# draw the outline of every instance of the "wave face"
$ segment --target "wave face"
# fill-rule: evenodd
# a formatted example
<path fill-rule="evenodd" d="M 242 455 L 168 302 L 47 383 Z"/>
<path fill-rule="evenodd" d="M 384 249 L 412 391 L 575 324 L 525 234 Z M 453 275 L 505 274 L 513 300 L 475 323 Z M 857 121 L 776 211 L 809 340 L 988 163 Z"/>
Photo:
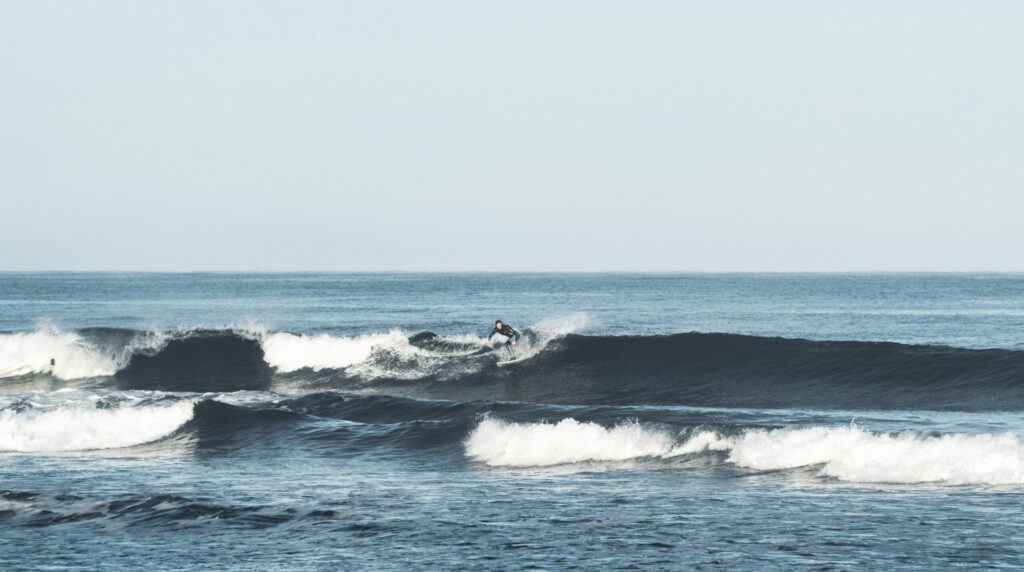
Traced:
<path fill-rule="evenodd" d="M 202 392 L 209 391 L 264 390 L 271 386 L 271 370 L 264 360 L 264 353 L 258 340 L 246 334 L 221 331 L 196 331 L 181 335 L 170 337 L 156 350 L 139 351 L 132 354 L 125 367 L 115 375 L 117 386 L 123 389 L 143 389 Z"/>
<path fill-rule="evenodd" d="M 692 333 L 661 336 L 588 336 L 573 334 L 540 339 L 520 350 L 527 359 L 505 369 L 493 367 L 501 353 L 478 353 L 472 345 L 406 352 L 372 351 L 366 362 L 339 370 L 324 380 L 324 386 L 349 390 L 384 390 L 391 394 L 458 400 L 506 400 L 572 404 L 679 404 L 714 407 L 800 407 L 832 409 L 943 409 L 970 411 L 1024 409 L 1024 352 L 1011 350 L 975 350 L 933 346 L 914 346 L 891 343 L 825 342 L 719 334 Z M 437 338 L 428 333 L 418 335 L 419 340 Z"/>
<path fill-rule="evenodd" d="M 569 335 L 553 343 L 547 351 L 519 367 L 515 373 L 519 393 L 556 402 L 623 403 L 683 404 L 730 407 L 780 407 L 991 410 L 1024 408 L 1024 352 L 1009 350 L 972 350 L 946 347 L 856 342 L 825 342 L 719 334 L 688 333 L 665 336 L 603 337 Z"/>
<path fill-rule="evenodd" d="M 46 381 L 50 389 L 72 381 L 124 389 L 203 392 L 271 389 L 281 387 L 385 392 L 394 395 L 455 400 L 506 400 L 569 404 L 674 404 L 717 407 L 795 407 L 843 409 L 943 409 L 969 411 L 1024 410 L 1024 351 L 967 349 L 866 342 L 827 342 L 721 334 L 692 333 L 658 336 L 589 336 L 574 334 L 563 323 L 562 328 L 527 330 L 517 350 L 523 361 L 505 369 L 494 366 L 504 351 L 482 348 L 483 339 L 472 336 L 442 336 L 427 331 L 411 335 L 399 331 L 354 337 L 226 330 L 193 330 L 160 333 L 99 329 L 71 332 L 49 331 L 0 334 L 0 375 L 8 385 Z"/>

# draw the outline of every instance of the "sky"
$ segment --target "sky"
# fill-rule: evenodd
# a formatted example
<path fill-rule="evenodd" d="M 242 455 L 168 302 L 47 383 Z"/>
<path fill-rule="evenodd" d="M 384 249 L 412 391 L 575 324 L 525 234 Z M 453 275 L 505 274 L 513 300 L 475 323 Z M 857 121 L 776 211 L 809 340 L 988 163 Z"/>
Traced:
<path fill-rule="evenodd" d="M 299 270 L 518 271 L 1024 271 L 1024 3 L 1014 1 L 700 2 L 201 1 L 141 2 L 0 2 L 0 270 L 283 271 Z"/>

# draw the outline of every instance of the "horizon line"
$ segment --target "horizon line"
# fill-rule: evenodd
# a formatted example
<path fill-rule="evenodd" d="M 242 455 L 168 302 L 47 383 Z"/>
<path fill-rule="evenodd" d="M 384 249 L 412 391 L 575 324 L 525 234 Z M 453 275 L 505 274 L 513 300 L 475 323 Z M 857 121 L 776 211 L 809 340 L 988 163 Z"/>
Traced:
<path fill-rule="evenodd" d="M 341 270 L 255 270 L 229 269 L 208 270 L 192 269 L 156 270 L 124 269 L 78 270 L 64 269 L 24 269 L 20 270 L 0 269 L 0 274 L 1024 274 L 1024 269 L 1012 270 L 997 270 L 985 269 L 963 270 L 791 270 L 697 270 L 693 269 L 681 270 L 668 269 L 606 270 L 416 270 L 392 269 L 362 270 L 355 269 Z"/>

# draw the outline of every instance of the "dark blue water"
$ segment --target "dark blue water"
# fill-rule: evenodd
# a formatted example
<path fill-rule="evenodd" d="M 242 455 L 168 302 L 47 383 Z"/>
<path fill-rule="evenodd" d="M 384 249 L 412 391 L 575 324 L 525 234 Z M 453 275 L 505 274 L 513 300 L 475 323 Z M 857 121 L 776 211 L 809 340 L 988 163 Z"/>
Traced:
<path fill-rule="evenodd" d="M 1024 275 L 300 274 L 43 274 L 0 274 L 0 563 L 4 568 L 303 569 L 560 569 L 564 568 L 933 569 L 1024 566 L 1024 516 Z M 482 347 L 495 317 L 521 330 L 518 364 L 496 367 L 504 349 Z"/>

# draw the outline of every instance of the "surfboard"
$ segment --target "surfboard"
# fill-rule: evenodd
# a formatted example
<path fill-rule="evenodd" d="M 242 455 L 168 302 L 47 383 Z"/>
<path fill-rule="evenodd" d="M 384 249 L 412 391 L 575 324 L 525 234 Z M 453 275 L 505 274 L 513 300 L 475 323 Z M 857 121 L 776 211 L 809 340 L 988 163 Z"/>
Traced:
<path fill-rule="evenodd" d="M 496 366 L 502 367 L 523 361 L 523 358 L 516 358 L 511 360 L 501 361 L 496 362 Z"/>

